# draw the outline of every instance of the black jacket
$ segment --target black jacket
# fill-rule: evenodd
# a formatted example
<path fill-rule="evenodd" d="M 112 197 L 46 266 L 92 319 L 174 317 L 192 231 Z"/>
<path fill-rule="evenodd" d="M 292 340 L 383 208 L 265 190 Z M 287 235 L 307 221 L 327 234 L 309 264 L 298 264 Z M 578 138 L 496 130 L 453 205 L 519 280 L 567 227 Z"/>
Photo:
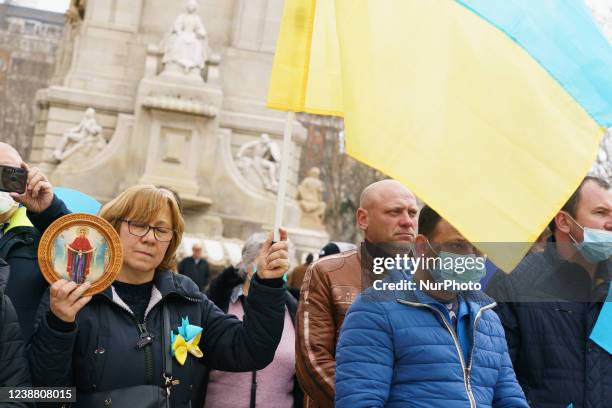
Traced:
<path fill-rule="evenodd" d="M 16 313 L 9 298 L 3 294 L 6 283 L 9 273 L 9 267 L 4 261 L 0 260 L 0 387 L 30 386 L 31 384 L 28 363 L 25 353 L 23 340 Z M 30 406 L 28 404 L 11 402 L 9 406 L 22 407 Z M 0 402 L 0 406 L 8 406 L 9 403 L 4 403 Z"/>
<path fill-rule="evenodd" d="M 519 381 L 531 406 L 535 408 L 548 408 L 567 407 L 571 402 L 575 408 L 610 408 L 612 392 L 612 356 L 589 338 L 600 312 L 609 287 L 612 274 L 612 261 L 598 264 L 596 286 L 587 273 L 581 266 L 560 259 L 553 243 L 549 243 L 545 252 L 528 255 L 509 276 L 496 275 L 487 289 L 488 294 L 498 301 L 497 311 L 503 323 L 510 355 Z"/>
<path fill-rule="evenodd" d="M 210 300 L 214 302 L 220 309 L 227 313 L 231 299 L 231 294 L 234 287 L 244 282 L 244 278 L 241 278 L 236 268 L 230 266 L 211 282 L 209 290 L 207 294 Z M 297 301 L 289 291 L 285 291 L 285 305 L 295 326 L 295 320 L 297 309 Z M 302 408 L 304 395 L 295 376 L 294 377 L 294 386 L 293 390 L 294 404 L 294 408 Z M 205 399 L 206 390 L 204 390 L 204 397 Z"/>
<path fill-rule="evenodd" d="M 10 299 L 15 308 L 24 338 L 26 342 L 32 335 L 35 316 L 41 299 L 48 285 L 40 271 L 37 259 L 37 252 L 40 233 L 32 226 L 19 226 L 8 231 L 0 240 L 0 259 L 4 259 L 9 265 L 12 272 L 5 292 Z"/>
<path fill-rule="evenodd" d="M 81 310 L 77 317 L 77 329 L 70 332 L 60 332 L 52 329 L 46 317 L 48 310 L 48 294 L 44 299 L 41 309 L 40 325 L 31 340 L 29 355 L 34 385 L 40 386 L 63 386 L 76 385 L 77 393 L 100 391 L 150 383 L 162 386 L 162 351 L 161 347 L 162 323 L 161 303 L 166 303 L 169 308 L 172 328 L 180 327 L 182 318 L 189 318 L 189 322 L 204 329 L 200 346 L 204 356 L 201 360 L 189 355 L 183 367 L 173 360 L 173 375 L 180 380 L 180 385 L 173 387 L 171 398 L 173 407 L 200 407 L 206 367 L 228 371 L 247 371 L 264 368 L 271 362 L 282 333 L 284 310 L 284 289 L 270 288 L 256 281 L 248 299 L 248 312 L 244 324 L 235 317 L 225 314 L 201 293 L 191 280 L 169 271 L 156 271 L 154 284 L 161 296 L 158 303 L 150 311 L 145 319 L 146 328 L 154 337 L 154 343 L 139 351 L 134 347 L 139 339 L 139 331 L 133 315 L 117 303 L 110 288 L 95 296 L 90 303 Z M 147 352 L 152 356 L 152 378 L 147 379 Z"/>
<path fill-rule="evenodd" d="M 208 283 L 209 279 L 209 267 L 208 263 L 205 259 L 201 258 L 197 266 L 193 257 L 185 257 L 179 264 L 178 268 L 178 272 L 183 275 L 187 276 L 193 280 L 200 289 L 202 291 L 204 291 Z"/>
<path fill-rule="evenodd" d="M 162 304 L 167 304 L 170 313 L 171 328 L 180 327 L 182 318 L 188 318 L 191 324 L 201 326 L 203 330 L 199 346 L 204 356 L 200 359 L 190 355 L 182 366 L 173 358 L 173 375 L 181 382 L 172 388 L 171 403 L 173 407 L 201 407 L 206 368 L 230 371 L 249 371 L 267 366 L 272 360 L 283 330 L 285 290 L 281 279 L 261 280 L 256 278 L 247 302 L 247 316 L 243 323 L 235 317 L 225 314 L 206 297 L 191 280 L 169 271 L 159 270 L 155 273 L 151 306 L 145 320 L 146 330 L 153 335 L 153 343 L 139 350 L 135 346 L 139 338 L 139 329 L 132 313 L 120 304 L 111 287 L 96 295 L 77 315 L 76 328 L 68 332 L 55 331 L 49 324 L 48 290 L 39 309 L 39 324 L 29 344 L 29 359 L 34 385 L 49 386 L 77 386 L 77 398 L 79 393 L 108 390 L 151 383 L 162 386 L 162 357 L 161 336 L 170 334 L 162 332 Z M 61 214 L 59 200 L 55 199 L 51 208 L 31 220 L 42 230 Z"/>

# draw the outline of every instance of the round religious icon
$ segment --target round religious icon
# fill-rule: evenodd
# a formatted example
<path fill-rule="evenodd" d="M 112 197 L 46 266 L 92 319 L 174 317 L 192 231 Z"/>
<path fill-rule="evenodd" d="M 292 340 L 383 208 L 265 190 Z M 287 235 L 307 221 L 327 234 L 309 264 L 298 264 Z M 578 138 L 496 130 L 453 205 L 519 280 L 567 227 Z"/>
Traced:
<path fill-rule="evenodd" d="M 38 261 L 42 272 L 46 280 L 51 284 L 60 279 L 72 281 L 81 284 L 87 281 L 91 283 L 91 287 L 84 295 L 91 295 L 103 291 L 114 281 L 121 268 L 122 262 L 122 248 L 118 234 L 111 224 L 99 217 L 83 213 L 75 213 L 61 217 L 50 225 L 41 238 L 38 251 Z"/>

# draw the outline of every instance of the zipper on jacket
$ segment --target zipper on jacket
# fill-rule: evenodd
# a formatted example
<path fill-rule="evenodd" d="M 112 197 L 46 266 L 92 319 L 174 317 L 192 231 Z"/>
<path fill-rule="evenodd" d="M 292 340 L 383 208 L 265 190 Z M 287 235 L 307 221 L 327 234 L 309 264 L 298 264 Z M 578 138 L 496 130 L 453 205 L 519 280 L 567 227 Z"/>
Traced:
<path fill-rule="evenodd" d="M 494 303 L 481 307 L 477 313 L 474 320 L 473 329 L 473 336 L 471 348 L 470 353 L 470 358 L 469 363 L 467 369 L 467 383 L 469 387 L 470 392 L 472 392 L 470 378 L 472 365 L 473 361 L 473 357 L 476 339 L 476 330 L 477 324 L 484 311 L 492 309 L 497 305 L 496 301 Z"/>
<path fill-rule="evenodd" d="M 153 342 L 153 336 L 148 331 L 146 327 L 146 315 L 142 324 L 138 322 L 133 312 L 129 309 L 120 304 L 115 302 L 111 299 L 109 299 L 112 305 L 114 305 L 127 312 L 134 323 L 135 323 L 139 333 L 139 339 L 135 348 L 139 350 L 144 348 L 145 366 L 145 384 L 149 385 L 153 384 L 153 357 L 151 349 L 151 345 Z"/>
<path fill-rule="evenodd" d="M 140 336 L 140 338 L 136 346 L 137 349 L 144 349 L 145 365 L 145 383 L 149 385 L 153 383 L 153 358 L 151 348 L 151 344 L 153 343 L 153 339 L 152 335 L 148 333 L 146 326 L 146 320 L 142 323 L 138 323 L 134 316 L 133 320 L 137 325 Z"/>
<path fill-rule="evenodd" d="M 444 325 L 451 335 L 453 339 L 457 353 L 458 354 L 463 371 L 464 384 L 465 388 L 470 404 L 470 408 L 477 408 L 474 396 L 473 396 L 471 388 L 469 370 L 465 363 L 459 342 L 454 330 L 450 326 L 442 312 L 436 308 L 427 304 L 415 303 L 401 299 L 397 299 L 398 302 L 404 304 L 417 307 L 423 307 L 429 309 L 433 311 L 438 315 L 439 315 Z M 476 318 L 475 321 L 476 324 Z"/>

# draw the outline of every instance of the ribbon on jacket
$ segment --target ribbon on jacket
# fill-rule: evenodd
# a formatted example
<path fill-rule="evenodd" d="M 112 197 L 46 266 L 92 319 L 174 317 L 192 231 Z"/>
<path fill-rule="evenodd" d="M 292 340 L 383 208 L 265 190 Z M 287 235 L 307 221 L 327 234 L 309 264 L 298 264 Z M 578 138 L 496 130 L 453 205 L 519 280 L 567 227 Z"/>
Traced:
<path fill-rule="evenodd" d="M 173 329 L 170 334 L 173 355 L 181 365 L 184 365 L 189 353 L 197 358 L 203 357 L 203 353 L 199 347 L 199 343 L 201 339 L 203 329 L 198 326 L 189 324 L 188 316 L 187 318 L 182 318 L 182 324 L 177 328 L 178 334 L 175 334 Z"/>

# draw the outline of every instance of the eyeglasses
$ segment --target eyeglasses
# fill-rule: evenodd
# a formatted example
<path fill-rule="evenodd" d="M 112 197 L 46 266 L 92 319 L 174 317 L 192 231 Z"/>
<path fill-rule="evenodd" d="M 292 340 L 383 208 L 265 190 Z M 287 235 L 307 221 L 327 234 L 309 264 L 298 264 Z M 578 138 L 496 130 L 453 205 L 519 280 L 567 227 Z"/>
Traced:
<path fill-rule="evenodd" d="M 119 219 L 119 220 L 128 224 L 128 231 L 133 235 L 140 237 L 146 236 L 151 229 L 154 231 L 154 235 L 155 239 L 161 242 L 167 242 L 171 241 L 174 236 L 175 231 L 172 229 L 167 227 L 153 226 L 137 221 L 130 220 L 124 219 Z"/>

